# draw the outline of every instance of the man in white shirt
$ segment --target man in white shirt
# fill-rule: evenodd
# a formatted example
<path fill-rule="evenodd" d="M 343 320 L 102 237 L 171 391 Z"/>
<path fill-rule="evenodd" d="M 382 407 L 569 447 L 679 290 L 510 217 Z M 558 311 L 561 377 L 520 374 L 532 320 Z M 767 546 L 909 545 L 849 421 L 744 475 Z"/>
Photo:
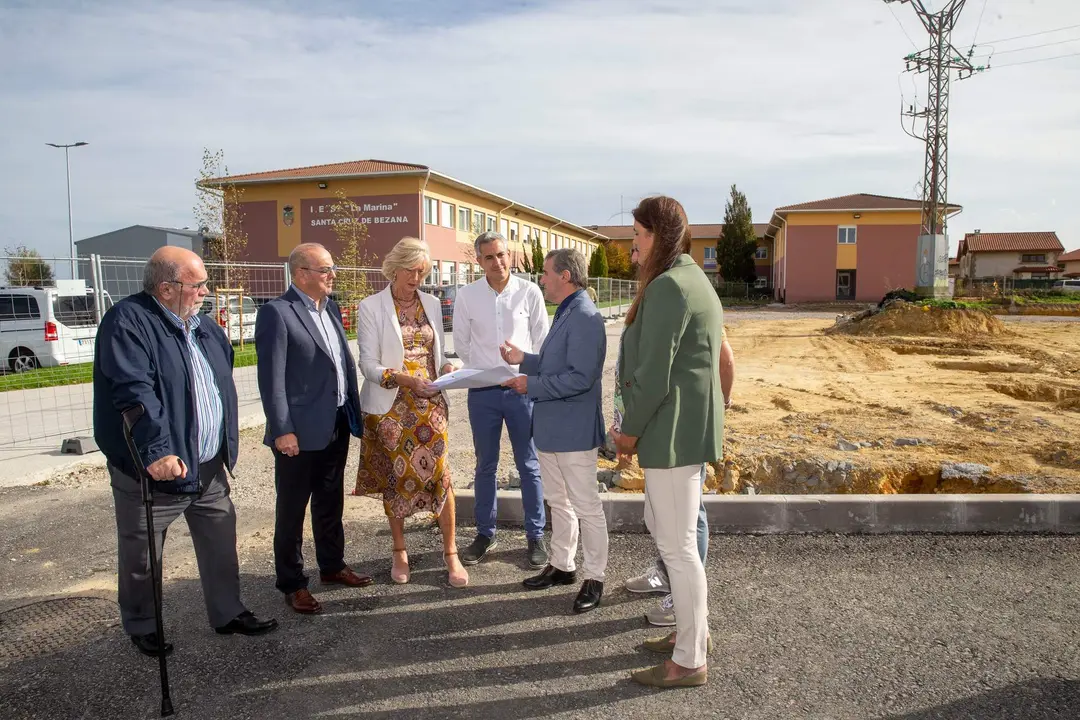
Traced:
<path fill-rule="evenodd" d="M 464 565 L 476 565 L 496 544 L 496 483 L 502 428 L 505 421 L 520 478 L 530 568 L 544 568 L 548 561 L 548 549 L 544 536 L 545 516 L 538 460 L 532 437 L 532 400 L 504 386 L 468 390 L 468 407 L 476 457 L 474 490 L 477 537 L 459 556 Z M 485 369 L 506 365 L 499 348 L 507 341 L 528 353 L 538 353 L 548 330 L 548 318 L 542 292 L 536 284 L 514 277 L 510 272 L 511 258 L 505 238 L 499 232 L 489 231 L 478 236 L 474 243 L 477 260 L 484 268 L 485 278 L 460 288 L 455 299 L 453 323 L 454 348 L 465 368 Z"/>

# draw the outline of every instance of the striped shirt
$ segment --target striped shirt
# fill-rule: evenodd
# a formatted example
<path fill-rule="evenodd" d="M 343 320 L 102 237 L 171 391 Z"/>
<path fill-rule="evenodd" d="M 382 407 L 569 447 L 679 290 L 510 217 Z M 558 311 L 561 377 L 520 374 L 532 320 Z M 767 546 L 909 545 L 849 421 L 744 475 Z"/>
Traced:
<path fill-rule="evenodd" d="M 323 300 L 321 309 L 314 300 L 294 285 L 293 288 L 302 300 L 322 338 L 326 349 L 330 353 L 334 363 L 337 380 L 337 407 L 341 407 L 345 404 L 347 391 L 346 364 L 342 343 L 327 310 L 327 299 Z"/>
<path fill-rule="evenodd" d="M 193 388 L 196 405 L 196 416 L 198 432 L 199 462 L 204 463 L 211 461 L 218 455 L 222 447 L 224 429 L 223 406 L 218 386 L 211 367 L 203 351 L 195 340 L 194 331 L 204 319 L 201 315 L 191 316 L 186 325 L 182 319 L 158 301 L 159 305 L 173 323 L 184 332 L 191 360 Z"/>

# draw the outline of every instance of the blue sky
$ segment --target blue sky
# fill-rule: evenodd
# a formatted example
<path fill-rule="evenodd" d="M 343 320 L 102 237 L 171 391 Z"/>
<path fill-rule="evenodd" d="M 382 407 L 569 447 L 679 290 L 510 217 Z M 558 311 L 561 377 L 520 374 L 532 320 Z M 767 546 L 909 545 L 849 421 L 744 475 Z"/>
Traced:
<path fill-rule="evenodd" d="M 923 146 L 902 133 L 900 105 L 926 99 L 925 76 L 903 75 L 903 57 L 926 39 L 910 5 L 862 0 L 577 0 L 572 2 L 387 0 L 378 2 L 65 2 L 0 2 L 0 118 L 1 247 L 25 243 L 48 255 L 66 255 L 67 233 L 63 153 L 44 143 L 88 141 L 70 154 L 75 239 L 134 224 L 193 226 L 194 183 L 203 147 L 222 148 L 234 173 L 366 158 L 419 163 L 581 224 L 614 223 L 645 194 L 665 192 L 684 201 L 693 222 L 719 222 L 731 183 L 746 191 L 757 221 L 766 221 L 774 207 L 859 191 L 915 197 L 922 172 Z M 995 52 L 992 71 L 953 85 L 950 124 L 950 199 L 966 208 L 949 226 L 953 249 L 964 231 L 1055 230 L 1069 249 L 1080 246 L 1080 220 L 1072 208 L 1080 190 L 1080 56 L 1038 63 L 1006 65 L 1080 52 L 1080 27 L 1010 41 L 1016 36 L 1080 24 L 1080 4 L 1066 0 L 984 0 L 969 0 L 953 42 L 966 50 L 977 33 L 976 59 Z"/>

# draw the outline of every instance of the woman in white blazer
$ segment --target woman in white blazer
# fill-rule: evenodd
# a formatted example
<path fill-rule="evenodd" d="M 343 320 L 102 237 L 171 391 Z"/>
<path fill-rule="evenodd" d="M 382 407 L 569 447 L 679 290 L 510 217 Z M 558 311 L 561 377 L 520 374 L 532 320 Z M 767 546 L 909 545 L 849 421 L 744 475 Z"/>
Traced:
<path fill-rule="evenodd" d="M 410 575 L 403 520 L 419 510 L 436 514 L 443 535 L 444 557 L 452 587 L 467 586 L 469 575 L 457 557 L 455 533 L 456 518 L 448 455 L 448 400 L 431 382 L 454 368 L 445 359 L 441 308 L 438 298 L 417 289 L 432 267 L 429 248 L 423 241 L 406 236 L 387 255 L 381 268 L 390 286 L 360 302 L 358 323 L 359 365 L 365 381 L 359 397 L 364 420 L 360 464 L 354 494 L 382 497 L 391 530 L 393 557 L 391 579 L 398 584 L 407 583 Z"/>

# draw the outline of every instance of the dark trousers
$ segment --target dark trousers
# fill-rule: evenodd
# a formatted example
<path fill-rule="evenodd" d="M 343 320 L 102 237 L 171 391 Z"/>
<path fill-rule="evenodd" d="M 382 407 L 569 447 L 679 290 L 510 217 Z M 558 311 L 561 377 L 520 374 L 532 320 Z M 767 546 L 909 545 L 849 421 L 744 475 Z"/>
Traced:
<path fill-rule="evenodd" d="M 153 499 L 153 513 L 158 566 L 161 570 L 162 552 L 168 528 L 181 514 L 185 517 L 195 551 L 207 614 L 212 627 L 224 626 L 246 610 L 240 598 L 240 584 L 236 542 L 236 512 L 229 495 L 230 488 L 221 457 L 199 466 L 199 475 L 203 491 L 200 495 L 174 495 L 155 493 Z M 123 627 L 128 634 L 143 635 L 155 632 L 153 591 L 149 560 L 148 535 L 140 481 L 127 475 L 109 462 L 108 466 L 114 499 L 118 540 L 118 596 Z"/>
<path fill-rule="evenodd" d="M 332 575 L 344 569 L 343 486 L 350 437 L 348 421 L 344 411 L 339 409 L 334 435 L 326 448 L 318 451 L 302 451 L 291 458 L 274 449 L 275 467 L 276 511 L 274 549 L 277 589 L 286 594 L 308 587 L 308 580 L 303 571 L 303 526 L 309 498 L 311 503 L 311 522 L 317 561 L 321 574 Z"/>

